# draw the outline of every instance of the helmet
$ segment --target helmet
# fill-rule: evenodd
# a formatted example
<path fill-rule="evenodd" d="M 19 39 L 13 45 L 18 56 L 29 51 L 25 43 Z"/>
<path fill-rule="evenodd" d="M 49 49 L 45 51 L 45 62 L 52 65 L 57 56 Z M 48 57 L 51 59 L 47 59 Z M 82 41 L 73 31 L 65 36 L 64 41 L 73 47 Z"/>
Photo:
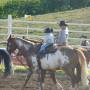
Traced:
<path fill-rule="evenodd" d="M 62 26 L 69 26 L 64 22 L 66 21 L 60 21 L 59 25 Z"/>
<path fill-rule="evenodd" d="M 45 33 L 49 33 L 53 32 L 53 29 L 49 27 L 45 28 L 44 34 Z"/>

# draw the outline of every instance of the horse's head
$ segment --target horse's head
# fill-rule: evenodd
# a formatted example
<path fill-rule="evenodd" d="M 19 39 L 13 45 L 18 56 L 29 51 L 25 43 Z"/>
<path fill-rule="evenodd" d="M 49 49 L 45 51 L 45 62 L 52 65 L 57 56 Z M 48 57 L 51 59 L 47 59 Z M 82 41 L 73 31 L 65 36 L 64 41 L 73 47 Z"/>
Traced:
<path fill-rule="evenodd" d="M 10 35 L 7 41 L 7 50 L 11 55 L 12 51 L 13 53 L 16 48 L 16 41 L 15 43 L 16 39 L 17 38 L 10 36 L 12 35 Z"/>

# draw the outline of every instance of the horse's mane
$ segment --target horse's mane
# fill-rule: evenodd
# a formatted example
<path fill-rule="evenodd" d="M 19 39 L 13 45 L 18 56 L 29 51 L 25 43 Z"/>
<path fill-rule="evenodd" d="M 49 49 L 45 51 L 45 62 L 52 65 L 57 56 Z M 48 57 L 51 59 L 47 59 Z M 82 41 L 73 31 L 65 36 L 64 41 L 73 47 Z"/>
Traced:
<path fill-rule="evenodd" d="M 31 39 L 23 38 L 28 41 L 29 41 L 40 44 L 41 43 L 44 41 L 40 39 L 41 40 L 36 40 L 29 38 Z"/>
<path fill-rule="evenodd" d="M 25 43 L 29 43 L 33 45 L 35 45 L 35 43 L 24 39 L 18 37 L 16 38 L 25 42 Z"/>
<path fill-rule="evenodd" d="M 87 49 L 85 48 L 79 47 L 81 48 L 77 48 L 82 51 L 87 51 Z"/>

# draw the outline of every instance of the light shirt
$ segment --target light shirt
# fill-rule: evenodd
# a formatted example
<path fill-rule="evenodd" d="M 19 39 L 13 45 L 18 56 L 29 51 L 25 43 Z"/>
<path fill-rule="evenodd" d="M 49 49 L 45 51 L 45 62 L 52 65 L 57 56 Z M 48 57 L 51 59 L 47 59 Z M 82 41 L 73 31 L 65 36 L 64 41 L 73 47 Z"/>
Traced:
<path fill-rule="evenodd" d="M 60 30 L 58 37 L 57 42 L 58 43 L 62 45 L 63 43 L 68 41 L 69 31 L 68 33 L 68 28 L 64 29 L 66 30 Z"/>
<path fill-rule="evenodd" d="M 47 33 L 44 37 L 44 43 L 48 44 L 53 43 L 54 43 L 54 35 L 51 33 Z"/>
<path fill-rule="evenodd" d="M 44 37 L 44 42 L 40 49 L 40 51 L 44 50 L 46 46 L 47 47 L 49 45 L 54 43 L 54 35 L 51 33 L 46 33 Z"/>

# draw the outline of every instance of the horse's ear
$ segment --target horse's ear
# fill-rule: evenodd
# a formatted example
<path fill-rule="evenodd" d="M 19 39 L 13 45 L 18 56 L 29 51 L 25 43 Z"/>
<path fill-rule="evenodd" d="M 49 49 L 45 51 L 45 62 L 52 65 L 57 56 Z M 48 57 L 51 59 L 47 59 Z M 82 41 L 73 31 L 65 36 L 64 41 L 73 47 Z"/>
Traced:
<path fill-rule="evenodd" d="M 10 34 L 9 38 L 11 38 L 13 36 Z"/>
<path fill-rule="evenodd" d="M 9 34 L 11 35 L 8 37 L 8 39 L 15 38 L 14 35 Z"/>
<path fill-rule="evenodd" d="M 10 37 L 9 35 L 7 39 L 11 39 L 12 35 L 10 33 Z"/>

